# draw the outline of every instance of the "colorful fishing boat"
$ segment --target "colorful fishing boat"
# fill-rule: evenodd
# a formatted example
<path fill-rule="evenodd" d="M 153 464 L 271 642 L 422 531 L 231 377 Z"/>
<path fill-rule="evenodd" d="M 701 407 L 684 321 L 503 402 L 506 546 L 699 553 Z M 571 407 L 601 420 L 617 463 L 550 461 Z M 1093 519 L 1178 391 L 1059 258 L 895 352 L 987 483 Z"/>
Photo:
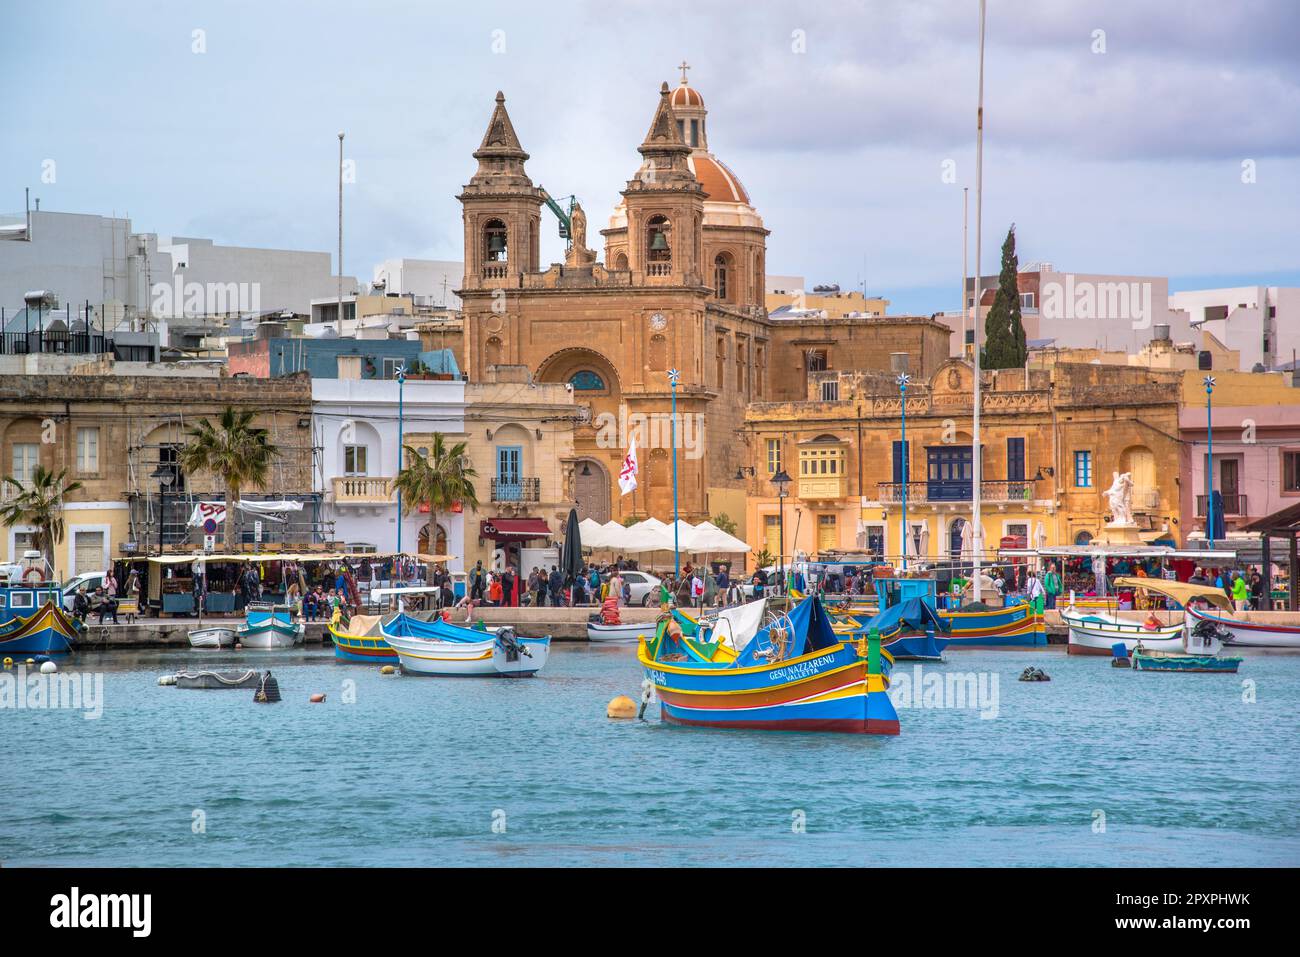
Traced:
<path fill-rule="evenodd" d="M 878 634 L 856 642 L 836 636 L 824 607 L 816 597 L 806 598 L 787 613 L 775 615 L 737 652 L 720 632 L 714 642 L 689 634 L 678 618 L 664 617 L 653 641 L 640 640 L 637 657 L 659 695 L 662 720 L 671 724 L 720 728 L 842 732 L 891 735 L 899 734 L 899 718 L 888 693 L 889 654 L 882 649 Z"/>
<path fill-rule="evenodd" d="M 306 625 L 295 620 L 292 606 L 255 603 L 247 606 L 245 624 L 239 627 L 236 640 L 245 648 L 262 650 L 283 649 L 302 643 Z"/>
<path fill-rule="evenodd" d="M 939 661 L 951 638 L 943 633 L 949 625 L 938 613 L 920 598 L 912 598 L 888 608 L 859 625 L 854 633 L 859 637 L 867 635 L 874 629 L 880 636 L 884 647 L 895 660 Z"/>
<path fill-rule="evenodd" d="M 29 584 L 0 584 L 0 658 L 18 655 L 44 654 L 49 655 L 65 654 L 71 651 L 80 627 L 61 607 L 62 593 L 56 584 L 34 581 Z"/>
<path fill-rule="evenodd" d="M 353 615 L 345 627 L 341 622 L 341 615 L 336 611 L 328 626 L 334 646 L 336 660 L 361 663 L 392 663 L 398 661 L 398 656 L 381 633 L 381 615 Z"/>
<path fill-rule="evenodd" d="M 1012 606 L 984 611 L 954 611 L 939 609 L 937 614 L 949 627 L 949 646 L 956 647 L 1000 648 L 1005 647 L 1038 647 L 1047 645 L 1047 633 L 1044 617 L 1027 601 Z"/>
<path fill-rule="evenodd" d="M 405 614 L 400 614 L 380 626 L 383 636 L 400 660 L 403 673 L 434 676 L 529 677 L 541 670 L 549 656 L 551 637 L 535 638 L 518 636 L 511 627 L 502 627 L 482 630 L 455 625 L 438 619 L 427 622 Z"/>
<path fill-rule="evenodd" d="M 1300 627 L 1252 622 L 1188 606 L 1185 611 L 1191 619 L 1211 622 L 1226 633 L 1225 643 L 1233 646 L 1272 649 L 1300 649 Z"/>
<path fill-rule="evenodd" d="M 1203 655 L 1172 651 L 1150 650 L 1140 643 L 1132 653 L 1132 668 L 1137 671 L 1151 671 L 1197 673 L 1207 672 L 1214 673 L 1236 673 L 1243 659 L 1237 656 Z"/>

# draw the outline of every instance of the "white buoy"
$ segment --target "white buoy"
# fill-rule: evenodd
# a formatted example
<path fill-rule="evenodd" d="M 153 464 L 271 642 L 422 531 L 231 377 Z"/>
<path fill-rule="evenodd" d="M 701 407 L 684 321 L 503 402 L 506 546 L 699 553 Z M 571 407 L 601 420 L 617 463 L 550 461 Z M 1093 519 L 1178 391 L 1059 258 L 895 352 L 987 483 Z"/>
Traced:
<path fill-rule="evenodd" d="M 56 664 L 51 660 L 45 660 L 40 666 L 40 672 L 43 674 L 51 674 L 57 672 L 58 669 Z"/>
<path fill-rule="evenodd" d="M 164 675 L 159 677 L 158 682 L 158 686 L 172 686 L 177 684 L 175 675 Z"/>

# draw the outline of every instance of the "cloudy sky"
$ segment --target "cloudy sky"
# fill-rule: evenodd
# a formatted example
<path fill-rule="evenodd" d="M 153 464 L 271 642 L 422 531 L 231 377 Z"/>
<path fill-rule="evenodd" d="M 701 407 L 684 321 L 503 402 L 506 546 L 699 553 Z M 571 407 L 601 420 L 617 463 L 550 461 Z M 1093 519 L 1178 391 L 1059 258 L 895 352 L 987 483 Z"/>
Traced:
<path fill-rule="evenodd" d="M 344 130 L 358 180 L 345 191 L 345 269 L 366 279 L 384 257 L 462 258 L 458 188 L 468 180 L 497 88 L 503 90 L 533 178 L 557 196 L 576 193 L 598 229 L 635 170 L 661 81 L 676 83 L 683 57 L 709 109 L 710 148 L 741 176 L 769 229 L 769 271 L 866 288 L 893 300 L 895 312 L 927 313 L 959 306 L 963 186 L 970 186 L 973 246 L 978 6 L 976 0 L 877 0 L 785 3 L 730 0 L 521 3 L 173 2 L 98 3 L 45 0 L 4 7 L 0 35 L 6 82 L 0 114 L 0 212 L 20 211 L 27 185 L 49 210 L 131 215 L 135 229 L 243 245 L 329 250 L 335 247 L 337 131 Z M 990 0 L 986 57 L 985 270 L 995 271 L 998 244 L 1014 220 L 1023 263 L 1044 260 L 1069 271 L 1170 276 L 1172 289 L 1247 283 L 1300 285 L 1300 9 L 1295 0 L 1240 0 L 1231 4 L 1163 0 Z M 553 235 L 543 261 L 561 259 L 562 242 Z M 55 183 L 41 182 L 47 160 L 54 160 Z"/>

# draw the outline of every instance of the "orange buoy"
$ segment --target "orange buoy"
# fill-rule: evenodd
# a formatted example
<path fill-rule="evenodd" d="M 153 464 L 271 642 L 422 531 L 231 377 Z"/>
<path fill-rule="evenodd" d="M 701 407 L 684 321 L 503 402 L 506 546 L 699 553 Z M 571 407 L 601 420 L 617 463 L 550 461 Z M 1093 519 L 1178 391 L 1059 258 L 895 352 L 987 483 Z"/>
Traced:
<path fill-rule="evenodd" d="M 326 699 L 326 695 L 323 693 L 315 693 L 310 696 L 310 703 L 323 703 Z"/>
<path fill-rule="evenodd" d="M 631 719 L 637 716 L 637 707 L 631 698 L 624 695 L 619 695 L 612 699 L 607 706 L 607 717 L 613 719 Z"/>

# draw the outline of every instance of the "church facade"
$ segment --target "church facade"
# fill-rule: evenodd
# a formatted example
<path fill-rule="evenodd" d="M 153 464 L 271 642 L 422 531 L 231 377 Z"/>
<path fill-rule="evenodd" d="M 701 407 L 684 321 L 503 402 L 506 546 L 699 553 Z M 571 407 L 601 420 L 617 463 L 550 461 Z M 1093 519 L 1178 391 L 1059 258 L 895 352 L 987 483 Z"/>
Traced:
<path fill-rule="evenodd" d="M 740 467 L 753 458 L 745 417 L 749 404 L 804 394 L 808 369 L 826 369 L 839 332 L 828 341 L 825 321 L 812 321 L 809 340 L 798 322 L 770 320 L 764 307 L 767 230 L 739 178 L 709 150 L 705 102 L 684 78 L 675 90 L 663 83 L 640 152 L 641 160 L 603 231 L 603 263 L 587 245 L 585 211 L 572 209 L 567 262 L 540 268 L 539 242 L 545 196 L 526 173 L 527 154 L 519 142 L 500 92 L 475 159 L 479 166 L 462 193 L 465 274 L 462 286 L 466 366 L 471 381 L 485 378 L 491 366 L 524 365 L 538 382 L 564 382 L 573 389 L 580 417 L 571 458 L 564 463 L 566 485 L 582 516 L 604 521 L 651 515 L 670 522 L 673 512 L 673 452 L 676 448 L 677 506 L 684 521 L 699 521 L 724 513 L 743 523 L 747 488 Z M 864 321 L 847 334 L 871 345 L 874 364 L 887 368 L 890 350 L 915 353 L 923 372 L 947 358 L 947 328 L 914 316 L 896 330 L 893 321 Z M 621 497 L 616 477 L 632 438 L 636 438 L 640 468 L 637 491 Z M 675 397 L 669 371 L 676 370 Z"/>

